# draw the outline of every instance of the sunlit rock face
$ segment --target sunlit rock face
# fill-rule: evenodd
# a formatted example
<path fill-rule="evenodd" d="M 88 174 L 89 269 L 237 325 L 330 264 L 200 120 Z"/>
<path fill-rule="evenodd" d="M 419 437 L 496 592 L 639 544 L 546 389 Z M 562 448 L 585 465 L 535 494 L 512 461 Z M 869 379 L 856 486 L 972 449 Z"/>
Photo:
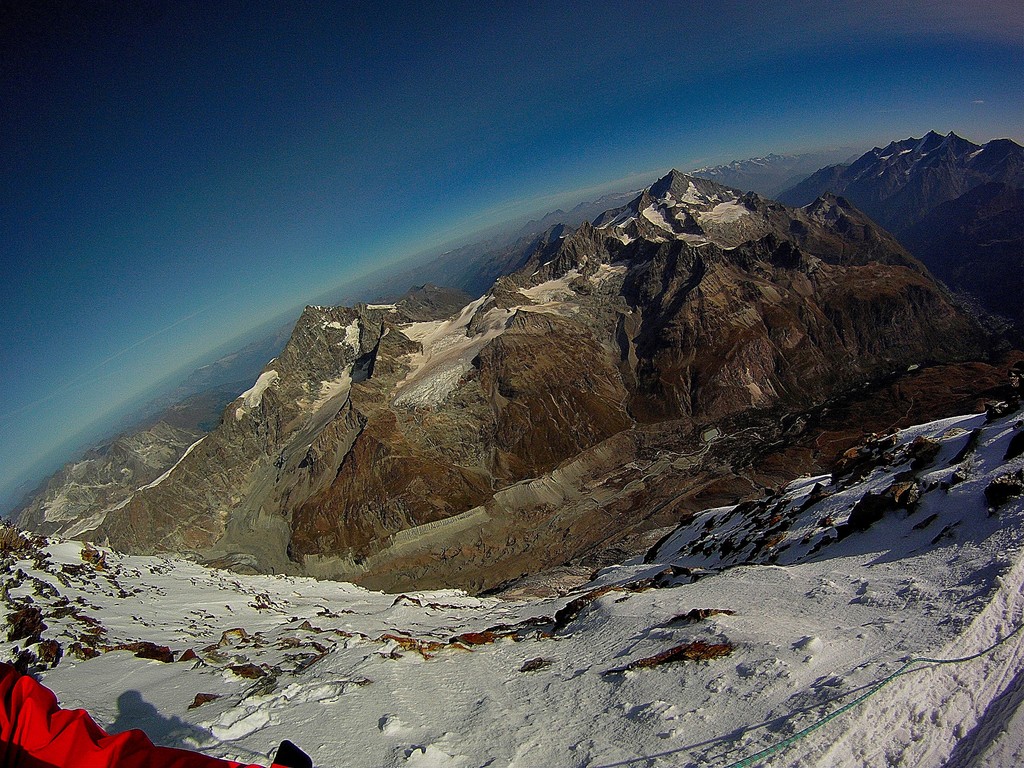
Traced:
<path fill-rule="evenodd" d="M 282 354 L 225 410 L 220 424 L 157 485 L 139 491 L 93 527 L 92 536 L 131 551 L 191 550 L 211 562 L 243 569 L 302 572 L 383 587 L 460 585 L 477 591 L 610 545 L 623 536 L 671 521 L 691 502 L 743 495 L 758 484 L 743 464 L 799 433 L 797 415 L 864 385 L 916 366 L 984 355 L 985 337 L 916 260 L 845 199 L 828 195 L 799 210 L 673 171 L 631 202 L 571 231 L 539 239 L 518 270 L 500 279 L 479 299 L 419 291 L 392 305 L 306 308 Z M 776 478 L 792 470 L 793 464 L 773 468 Z"/>

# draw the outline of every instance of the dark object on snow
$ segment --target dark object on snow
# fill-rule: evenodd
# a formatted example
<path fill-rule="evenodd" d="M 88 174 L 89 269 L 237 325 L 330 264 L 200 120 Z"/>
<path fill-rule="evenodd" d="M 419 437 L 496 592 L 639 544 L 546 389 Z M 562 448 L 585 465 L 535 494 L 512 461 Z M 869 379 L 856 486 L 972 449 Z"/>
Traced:
<path fill-rule="evenodd" d="M 850 532 L 867 530 L 871 525 L 880 520 L 886 513 L 894 511 L 899 507 L 891 496 L 871 493 L 866 493 L 854 506 L 845 525 L 841 526 L 840 537 Z"/>
<path fill-rule="evenodd" d="M 679 645 L 652 656 L 636 660 L 622 667 L 611 669 L 601 673 L 605 676 L 615 675 L 641 668 L 649 668 L 672 662 L 683 661 L 708 661 L 730 655 L 735 648 L 730 642 L 714 643 L 709 643 L 699 640 L 690 642 Z"/>
<path fill-rule="evenodd" d="M 519 671 L 525 673 L 538 671 L 551 665 L 553 661 L 539 657 L 538 657 L 533 659 L 525 661 L 522 665 Z"/>
<path fill-rule="evenodd" d="M 694 608 L 685 613 L 676 615 L 672 619 L 655 626 L 663 628 L 680 626 L 699 622 L 716 615 L 734 615 L 735 611 L 728 609 L 704 609 Z"/>
<path fill-rule="evenodd" d="M 1010 441 L 1009 445 L 1003 459 L 1005 462 L 1024 454 L 1024 429 L 1016 433 Z"/>
<path fill-rule="evenodd" d="M 131 652 L 138 658 L 154 660 L 166 663 L 172 663 L 174 660 L 173 652 L 166 646 L 159 645 L 146 641 L 140 641 L 136 642 L 119 644 L 106 649 L 108 651 L 118 651 L 122 650 Z"/>
<path fill-rule="evenodd" d="M 1024 396 L 1024 361 L 1017 361 L 1011 368 L 1009 372 L 1009 386 Z"/>
<path fill-rule="evenodd" d="M 911 466 L 911 470 L 918 471 L 926 467 L 932 463 L 941 449 L 941 445 L 936 441 L 922 435 L 917 437 L 912 441 L 907 450 L 908 457 L 912 459 Z"/>
<path fill-rule="evenodd" d="M 30 645 L 39 642 L 41 633 L 47 629 L 47 625 L 43 621 L 42 613 L 37 607 L 30 605 L 7 615 L 8 628 L 8 641 L 28 639 Z"/>
<path fill-rule="evenodd" d="M 1008 473 L 995 478 L 986 488 L 984 492 L 986 499 L 991 507 L 997 509 L 1010 499 L 1024 494 L 1024 469 L 1014 473 Z"/>
<path fill-rule="evenodd" d="M 313 768 L 313 764 L 310 757 L 288 740 L 284 740 L 280 746 L 274 761 L 274 766 L 278 766 L 281 768 Z"/>
<path fill-rule="evenodd" d="M 187 708 L 191 710 L 199 707 L 205 704 L 221 698 L 221 694 L 203 693 L 197 693 L 192 703 Z"/>
<path fill-rule="evenodd" d="M 1019 407 L 1019 403 L 1012 399 L 1006 400 L 990 401 L 985 403 L 986 421 L 989 422 L 1015 412 Z"/>

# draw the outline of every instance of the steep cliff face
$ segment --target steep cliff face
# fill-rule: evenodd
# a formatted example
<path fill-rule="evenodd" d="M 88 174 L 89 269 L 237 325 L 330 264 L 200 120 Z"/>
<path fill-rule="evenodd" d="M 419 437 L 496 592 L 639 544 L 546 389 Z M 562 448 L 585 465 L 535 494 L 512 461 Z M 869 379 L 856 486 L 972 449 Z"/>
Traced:
<path fill-rule="evenodd" d="M 671 513 L 679 494 L 709 499 L 737 488 L 727 467 L 748 449 L 726 431 L 779 434 L 780 417 L 810 408 L 853 387 L 918 364 L 976 356 L 985 344 L 981 333 L 909 254 L 842 198 L 826 197 L 800 210 L 673 172 L 631 202 L 574 231 L 541 239 L 523 268 L 497 281 L 490 292 L 458 309 L 403 300 L 390 305 L 306 309 L 283 352 L 225 412 L 218 428 L 192 450 L 165 479 L 108 512 L 93 534 L 129 551 L 192 550 L 221 565 L 341 577 L 379 586 L 459 584 L 477 589 L 568 558 L 613 537 L 627 518 L 640 527 Z M 686 487 L 689 471 L 713 457 L 716 466 Z"/>
<path fill-rule="evenodd" d="M 917 253 L 927 254 L 930 266 L 935 275 L 955 290 L 964 292 L 976 298 L 989 310 L 1016 321 L 1019 327 L 1024 328 L 1024 194 L 1024 188 L 993 182 L 978 186 L 960 197 L 936 207 L 921 221 L 904 232 L 903 238 L 909 248 Z"/>
<path fill-rule="evenodd" d="M 181 461 L 172 476 L 156 486 L 137 492 L 123 508 L 109 511 L 98 532 L 116 547 L 147 551 L 166 549 L 209 550 L 232 528 L 237 539 L 247 541 L 256 559 L 277 568 L 283 564 L 288 532 L 276 513 L 282 497 L 294 491 L 288 470 L 298 465 L 317 437 L 331 424 L 333 433 L 344 432 L 331 422 L 347 417 L 343 410 L 353 378 L 366 375 L 367 357 L 380 339 L 384 310 L 308 307 L 297 323 L 282 354 L 268 364 L 253 386 L 227 407 L 217 428 Z"/>

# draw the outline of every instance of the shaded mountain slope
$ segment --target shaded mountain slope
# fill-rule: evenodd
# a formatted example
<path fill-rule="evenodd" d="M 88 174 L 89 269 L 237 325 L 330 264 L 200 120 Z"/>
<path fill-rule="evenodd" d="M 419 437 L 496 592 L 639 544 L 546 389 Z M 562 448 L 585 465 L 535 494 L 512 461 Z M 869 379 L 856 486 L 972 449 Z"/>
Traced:
<path fill-rule="evenodd" d="M 797 206 L 805 205 L 826 191 L 845 196 L 885 228 L 899 235 L 907 228 L 914 225 L 938 205 L 957 198 L 980 184 L 994 181 L 1017 187 L 1024 186 L 1024 148 L 1009 139 L 997 139 L 980 146 L 951 132 L 945 136 L 930 132 L 919 139 L 911 138 L 894 142 L 883 148 L 874 148 L 849 165 L 823 168 L 796 186 L 778 196 L 780 202 Z"/>
<path fill-rule="evenodd" d="M 991 181 L 936 207 L 917 224 L 904 231 L 902 239 L 914 253 L 927 254 L 930 268 L 938 278 L 955 290 L 964 292 L 983 300 L 988 309 L 1024 325 L 1024 188 Z"/>

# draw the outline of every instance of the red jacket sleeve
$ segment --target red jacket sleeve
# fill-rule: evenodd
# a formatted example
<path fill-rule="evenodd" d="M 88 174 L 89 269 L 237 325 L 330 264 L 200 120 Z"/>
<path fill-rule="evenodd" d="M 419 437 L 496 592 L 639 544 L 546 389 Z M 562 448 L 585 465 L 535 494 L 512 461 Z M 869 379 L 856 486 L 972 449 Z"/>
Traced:
<path fill-rule="evenodd" d="M 83 710 L 62 710 L 53 693 L 30 677 L 22 675 L 7 664 L 0 665 L 0 765 L 6 768 L 150 768 L 260 768 L 254 765 L 246 767 L 240 763 L 213 758 L 189 751 L 154 746 L 142 731 L 134 730 L 110 736 Z"/>

